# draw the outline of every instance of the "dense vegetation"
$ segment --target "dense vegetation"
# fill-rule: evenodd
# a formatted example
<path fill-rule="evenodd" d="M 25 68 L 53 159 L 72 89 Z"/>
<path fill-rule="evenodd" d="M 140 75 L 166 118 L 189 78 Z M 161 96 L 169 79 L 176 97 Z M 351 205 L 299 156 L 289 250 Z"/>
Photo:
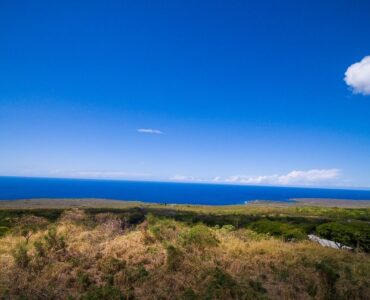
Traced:
<path fill-rule="evenodd" d="M 368 299 L 370 292 L 370 255 L 370 209 L 355 209 L 307 207 L 287 207 L 283 208 L 261 207 L 199 207 L 139 206 L 122 209 L 103 208 L 65 209 L 0 210 L 0 299 L 335 299 Z M 324 248 L 307 240 L 310 233 L 354 247 L 354 251 L 339 250 Z"/>

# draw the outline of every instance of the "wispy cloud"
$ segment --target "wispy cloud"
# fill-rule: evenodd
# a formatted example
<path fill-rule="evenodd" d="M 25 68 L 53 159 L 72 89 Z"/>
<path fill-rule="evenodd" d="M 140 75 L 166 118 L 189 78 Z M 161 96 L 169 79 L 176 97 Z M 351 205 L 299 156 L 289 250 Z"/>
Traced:
<path fill-rule="evenodd" d="M 143 178 L 147 178 L 151 176 L 151 174 L 135 172 L 112 171 L 104 170 L 53 170 L 50 174 L 51 176 L 62 177 L 75 178 L 108 179 L 118 179 Z"/>
<path fill-rule="evenodd" d="M 195 177 L 191 176 L 180 175 L 176 175 L 171 177 L 170 176 L 169 180 L 174 181 L 197 181 L 197 179 Z"/>
<path fill-rule="evenodd" d="M 341 172 L 339 169 L 333 169 L 313 169 L 305 171 L 301 171 L 295 170 L 285 174 L 266 175 L 260 176 L 232 176 L 222 181 L 226 182 L 232 183 L 251 184 L 258 184 L 281 185 L 310 185 L 326 183 L 330 181 L 339 177 Z M 217 177 L 213 180 L 219 182 L 223 180 L 219 177 Z"/>
<path fill-rule="evenodd" d="M 140 133 L 152 134 L 156 134 L 161 135 L 165 133 L 161 131 L 162 130 L 147 128 L 141 128 L 136 130 Z"/>
<path fill-rule="evenodd" d="M 359 62 L 357 62 L 348 67 L 345 73 L 345 79 L 346 84 L 352 88 L 354 93 L 359 93 L 365 95 L 370 95 L 370 56 L 366 56 Z"/>
<path fill-rule="evenodd" d="M 118 178 L 137 177 L 143 177 L 148 176 L 151 174 L 141 173 L 132 173 L 128 172 L 112 171 L 81 171 L 73 173 L 74 176 L 83 177 L 105 178 Z"/>

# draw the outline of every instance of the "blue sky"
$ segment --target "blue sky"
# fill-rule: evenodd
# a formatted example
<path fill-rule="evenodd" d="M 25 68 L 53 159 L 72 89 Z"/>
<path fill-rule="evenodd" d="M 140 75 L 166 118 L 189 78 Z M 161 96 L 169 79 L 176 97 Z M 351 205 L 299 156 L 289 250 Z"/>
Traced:
<path fill-rule="evenodd" d="M 0 3 L 0 175 L 130 179 L 135 180 L 161 180 L 307 186 L 370 187 L 370 58 L 370 5 L 368 1 L 108 1 L 6 1 Z"/>

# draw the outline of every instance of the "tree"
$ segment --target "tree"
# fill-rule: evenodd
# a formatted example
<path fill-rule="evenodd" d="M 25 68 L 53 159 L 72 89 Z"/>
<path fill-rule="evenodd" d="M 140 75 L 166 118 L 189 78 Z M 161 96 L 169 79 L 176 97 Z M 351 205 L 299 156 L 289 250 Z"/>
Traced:
<path fill-rule="evenodd" d="M 25 239 L 27 245 L 32 235 L 39 230 L 44 228 L 48 225 L 48 221 L 45 218 L 32 215 L 25 215 L 16 219 L 16 224 L 15 231 L 22 235 Z"/>

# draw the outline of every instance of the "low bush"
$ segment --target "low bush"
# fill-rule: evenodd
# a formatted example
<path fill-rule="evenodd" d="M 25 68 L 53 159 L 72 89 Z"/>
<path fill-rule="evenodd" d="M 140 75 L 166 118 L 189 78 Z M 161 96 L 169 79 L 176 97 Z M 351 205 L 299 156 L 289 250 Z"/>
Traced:
<path fill-rule="evenodd" d="M 92 282 L 89 276 L 86 272 L 80 271 L 77 274 L 77 282 L 79 287 L 81 291 L 85 291 L 91 286 Z"/>
<path fill-rule="evenodd" d="M 227 233 L 233 231 L 235 231 L 235 226 L 231 225 L 232 224 L 226 224 L 228 225 L 223 225 L 221 228 L 221 230 Z"/>
<path fill-rule="evenodd" d="M 162 219 L 151 216 L 149 216 L 148 219 L 148 228 L 149 232 L 153 235 L 155 239 L 162 242 L 165 241 L 171 241 L 177 238 L 178 235 L 180 230 L 179 225 L 176 221 L 169 219 Z"/>
<path fill-rule="evenodd" d="M 45 245 L 48 250 L 58 251 L 60 250 L 64 250 L 66 247 L 65 237 L 57 233 L 56 227 L 51 227 L 47 232 L 47 233 L 44 237 Z"/>
<path fill-rule="evenodd" d="M 149 273 L 142 264 L 138 264 L 140 265 L 132 266 L 127 266 L 123 271 L 118 273 L 117 279 L 118 285 L 126 286 L 130 286 L 134 284 L 139 284 L 144 282 L 149 275 Z"/>
<path fill-rule="evenodd" d="M 31 259 L 28 253 L 27 247 L 25 243 L 19 243 L 14 249 L 12 253 L 14 260 L 16 265 L 21 268 L 25 268 L 28 267 L 29 264 Z"/>
<path fill-rule="evenodd" d="M 9 228 L 5 226 L 0 226 L 0 237 L 4 236 L 5 235 L 9 232 Z"/>
<path fill-rule="evenodd" d="M 103 273 L 107 274 L 111 274 L 113 275 L 124 269 L 126 265 L 126 262 L 123 260 L 112 257 L 107 257 L 100 260 L 99 264 L 99 268 Z"/>
<path fill-rule="evenodd" d="M 236 237 L 245 242 L 266 240 L 270 238 L 270 235 L 267 233 L 257 233 L 256 231 L 249 229 L 240 229 L 236 231 L 235 230 L 234 234 Z"/>
<path fill-rule="evenodd" d="M 320 272 L 327 286 L 327 295 L 328 299 L 335 299 L 336 290 L 335 289 L 335 285 L 340 276 L 333 266 L 331 265 L 329 261 L 325 260 L 319 261 L 321 262 L 316 263 L 316 270 Z"/>
<path fill-rule="evenodd" d="M 183 253 L 177 248 L 173 245 L 167 245 L 166 250 L 167 255 L 166 260 L 166 262 L 168 270 L 172 271 L 176 271 L 180 269 L 182 260 L 183 258 Z"/>
<path fill-rule="evenodd" d="M 236 299 L 243 296 L 243 291 L 237 283 L 232 277 L 232 276 L 219 268 L 216 268 L 210 272 L 210 281 L 207 288 L 206 292 L 203 299 Z"/>
<path fill-rule="evenodd" d="M 291 229 L 285 229 L 287 230 L 283 231 L 282 236 L 286 241 L 296 241 L 303 240 L 307 239 L 307 235 L 304 233 L 302 229 L 298 228 L 293 228 Z"/>
<path fill-rule="evenodd" d="M 92 288 L 85 294 L 79 299 L 83 300 L 126 300 L 127 298 L 123 295 L 119 289 L 110 285 L 104 285 L 106 286 Z"/>
<path fill-rule="evenodd" d="M 250 224 L 249 228 L 259 233 L 265 234 L 269 234 L 273 236 L 281 236 L 284 240 L 289 241 L 293 241 L 302 240 L 307 238 L 307 236 L 302 228 L 296 227 L 292 225 L 280 222 L 268 220 L 269 219 L 263 219 Z"/>
<path fill-rule="evenodd" d="M 219 242 L 213 233 L 210 229 L 210 228 L 202 224 L 199 224 L 192 227 L 188 230 L 182 233 L 181 236 L 182 242 L 184 246 L 192 246 L 203 249 L 207 247 L 211 247 L 216 246 Z"/>
<path fill-rule="evenodd" d="M 25 239 L 26 244 L 28 243 L 32 235 L 36 232 L 40 230 L 45 228 L 49 224 L 48 220 L 43 217 L 39 217 L 34 215 L 23 215 L 15 220 L 16 225 L 14 229 L 14 232 L 24 237 Z"/>

